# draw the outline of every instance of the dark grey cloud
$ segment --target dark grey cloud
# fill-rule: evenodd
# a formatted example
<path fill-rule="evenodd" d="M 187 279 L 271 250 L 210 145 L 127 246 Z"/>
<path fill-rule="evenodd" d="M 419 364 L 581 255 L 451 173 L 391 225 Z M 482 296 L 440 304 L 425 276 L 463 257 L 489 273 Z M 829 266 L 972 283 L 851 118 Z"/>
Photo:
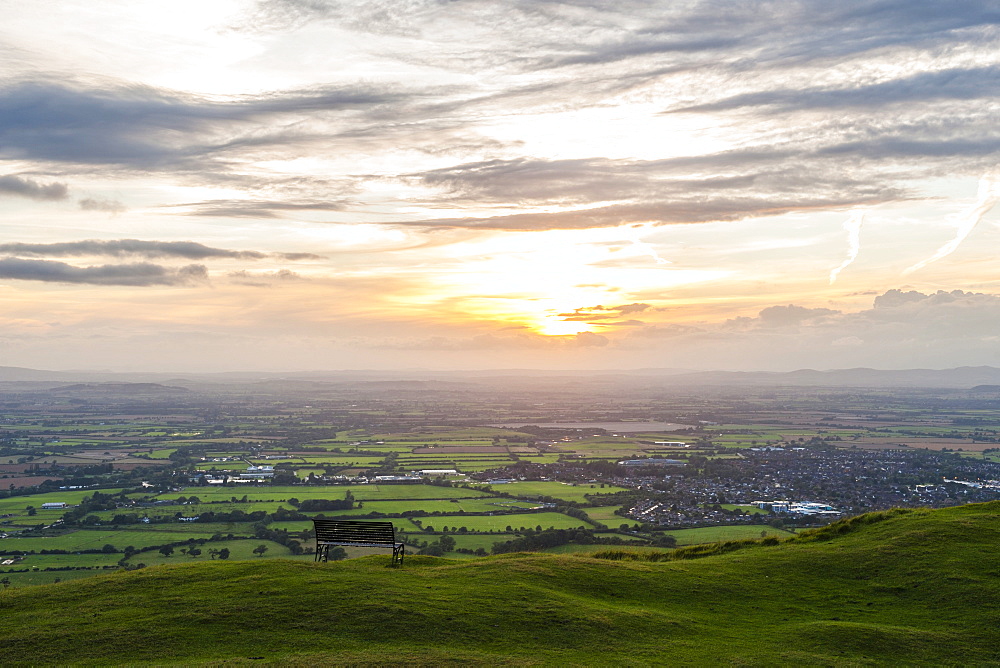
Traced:
<path fill-rule="evenodd" d="M 56 261 L 15 258 L 0 258 L 0 279 L 7 279 L 109 286 L 169 286 L 184 285 L 206 281 L 208 277 L 206 267 L 194 264 L 175 269 L 149 263 L 140 263 L 79 267 Z"/>
<path fill-rule="evenodd" d="M 30 178 L 13 175 L 0 176 L 0 195 L 7 194 L 20 196 L 42 201 L 54 201 L 63 200 L 68 197 L 68 187 L 65 183 L 55 182 L 46 184 L 40 183 Z"/>
<path fill-rule="evenodd" d="M 13 242 L 0 244 L 0 253 L 34 257 L 64 257 L 97 256 L 123 257 L 138 256 L 150 258 L 180 258 L 192 260 L 200 260 L 214 258 L 227 258 L 249 260 L 257 260 L 273 257 L 292 261 L 322 259 L 322 256 L 305 252 L 281 253 L 267 253 L 256 251 L 237 251 L 211 247 L 192 241 L 175 242 L 151 241 L 132 239 L 118 240 L 87 240 L 70 242 L 40 243 L 25 243 Z"/>
<path fill-rule="evenodd" d="M 578 229 L 636 223 L 676 224 L 735 220 L 822 208 L 858 206 L 907 198 L 906 186 L 870 176 L 860 169 L 843 170 L 834 159 L 823 160 L 816 150 L 804 148 L 799 156 L 787 147 L 762 147 L 710 155 L 655 161 L 635 161 L 602 159 L 558 160 L 496 160 L 467 164 L 406 177 L 429 185 L 447 187 L 449 199 L 459 205 L 465 202 L 491 202 L 499 204 L 587 206 L 578 210 L 412 221 L 410 225 L 522 230 L 543 229 Z M 702 178 L 690 178 L 689 173 L 724 172 Z"/>
<path fill-rule="evenodd" d="M 365 87 L 322 88 L 249 96 L 221 102 L 145 86 L 114 86 L 102 89 L 76 87 L 60 81 L 39 80 L 10 83 L 0 89 L 0 158 L 45 160 L 70 163 L 122 165 L 146 169 L 168 166 L 202 167 L 212 153 L 224 150 L 241 132 L 264 129 L 264 134 L 281 134 L 282 128 L 269 128 L 269 122 L 277 118 L 371 109 L 392 102 L 403 102 L 402 93 Z M 258 135 L 256 142 L 267 142 Z"/>
<path fill-rule="evenodd" d="M 866 85 L 835 88 L 808 88 L 763 90 L 730 97 L 713 102 L 678 108 L 675 112 L 693 112 L 716 111 L 758 106 L 770 106 L 781 111 L 813 109 L 874 108 L 904 103 L 925 103 L 938 100 L 967 100 L 995 98 L 1000 92 L 1000 66 L 989 66 L 963 69 L 958 68 L 929 72 L 923 72 L 897 79 Z"/>
<path fill-rule="evenodd" d="M 648 4 L 636 17 L 640 27 L 631 31 L 607 31 L 603 39 L 579 43 L 566 55 L 550 60 L 551 66 L 605 65 L 629 60 L 684 56 L 690 59 L 710 59 L 711 66 L 741 69 L 775 63 L 785 66 L 818 60 L 839 59 L 900 46 L 926 49 L 962 38 L 966 40 L 990 39 L 984 32 L 1000 23 L 1000 9 L 995 3 L 966 0 L 944 3 L 927 0 L 887 0 L 864 2 L 831 3 L 820 0 L 753 0 L 736 3 L 722 0 L 686 4 Z M 608 5 L 606 13 L 614 13 L 614 5 Z"/>

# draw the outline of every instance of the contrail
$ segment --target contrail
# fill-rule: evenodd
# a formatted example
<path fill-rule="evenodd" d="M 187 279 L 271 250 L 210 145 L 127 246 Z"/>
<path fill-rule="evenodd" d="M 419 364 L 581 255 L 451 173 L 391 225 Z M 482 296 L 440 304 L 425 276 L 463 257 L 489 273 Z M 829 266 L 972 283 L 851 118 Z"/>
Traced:
<path fill-rule="evenodd" d="M 637 247 L 654 259 L 657 264 L 671 264 L 671 261 L 662 258 L 651 244 L 643 241 L 638 237 L 638 233 L 636 228 L 625 228 L 628 232 L 627 236 L 629 241 L 636 247 Z"/>
<path fill-rule="evenodd" d="M 857 211 L 852 214 L 850 218 L 843 223 L 844 228 L 848 234 L 848 255 L 841 265 L 834 269 L 830 272 L 829 283 L 833 284 L 836 280 L 839 273 L 853 262 L 858 256 L 860 249 L 860 234 L 865 215 L 865 211 Z"/>
<path fill-rule="evenodd" d="M 984 216 L 990 211 L 1000 198 L 1000 184 L 997 172 L 985 174 L 979 181 L 979 185 L 977 202 L 967 211 L 957 216 L 958 228 L 955 237 L 943 246 L 931 257 L 912 266 L 903 271 L 903 275 L 907 275 L 945 257 L 955 251 L 968 236 Z"/>

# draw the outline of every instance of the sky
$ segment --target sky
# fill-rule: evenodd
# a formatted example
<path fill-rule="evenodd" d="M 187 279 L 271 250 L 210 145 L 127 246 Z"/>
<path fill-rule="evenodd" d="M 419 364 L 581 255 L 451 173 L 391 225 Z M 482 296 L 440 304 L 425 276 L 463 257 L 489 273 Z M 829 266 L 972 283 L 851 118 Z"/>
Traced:
<path fill-rule="evenodd" d="M 1000 100 L 1000 1 L 818 1 L 377 0 L 5 0 L 0 12 L 0 365 L 53 369 L 185 371 L 352 369 L 618 369 L 651 368 L 761 370 L 1000 366 Z"/>

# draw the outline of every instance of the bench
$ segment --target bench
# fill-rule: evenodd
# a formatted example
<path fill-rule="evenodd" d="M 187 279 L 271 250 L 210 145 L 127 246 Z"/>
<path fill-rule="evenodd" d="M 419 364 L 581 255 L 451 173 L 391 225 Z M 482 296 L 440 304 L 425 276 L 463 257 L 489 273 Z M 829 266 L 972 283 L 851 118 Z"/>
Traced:
<path fill-rule="evenodd" d="M 392 566 L 402 565 L 404 554 L 404 543 L 395 541 L 394 525 L 390 522 L 377 522 L 327 519 L 313 519 L 316 538 L 315 561 L 328 561 L 329 547 L 335 546 L 372 547 L 389 548 L 393 549 Z"/>

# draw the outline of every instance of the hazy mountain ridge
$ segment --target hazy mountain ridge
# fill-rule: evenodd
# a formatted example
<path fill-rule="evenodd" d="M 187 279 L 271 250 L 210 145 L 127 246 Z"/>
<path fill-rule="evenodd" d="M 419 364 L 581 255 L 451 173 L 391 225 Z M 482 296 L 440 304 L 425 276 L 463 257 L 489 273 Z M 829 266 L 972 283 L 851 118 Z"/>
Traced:
<path fill-rule="evenodd" d="M 637 383 L 675 387 L 687 385 L 708 386 L 773 386 L 941 388 L 969 389 L 985 385 L 1000 385 L 1000 368 L 989 366 L 966 367 L 947 369 L 921 369 L 887 370 L 864 368 L 823 370 L 803 369 L 787 372 L 697 371 L 678 369 L 593 370 L 589 371 L 527 370 L 436 371 L 432 370 L 348 370 L 281 373 L 275 372 L 167 373 L 64 371 L 40 370 L 17 367 L 0 367 L 0 383 L 37 383 L 42 382 L 87 383 L 152 383 L 191 388 L 203 384 L 227 385 L 242 384 L 307 388 L 311 384 L 367 384 L 372 388 L 402 382 L 415 389 L 424 383 L 436 389 L 459 389 L 470 384 L 494 383 L 501 385 L 522 382 L 535 384 L 548 382 L 570 384 L 574 381 L 587 380 L 610 384 Z"/>
<path fill-rule="evenodd" d="M 122 383 L 106 382 L 104 383 L 80 383 L 52 388 L 48 391 L 57 394 L 84 394 L 88 393 L 105 394 L 117 394 L 122 393 L 145 394 L 186 393 L 191 392 L 188 388 L 164 385 L 157 383 Z"/>

